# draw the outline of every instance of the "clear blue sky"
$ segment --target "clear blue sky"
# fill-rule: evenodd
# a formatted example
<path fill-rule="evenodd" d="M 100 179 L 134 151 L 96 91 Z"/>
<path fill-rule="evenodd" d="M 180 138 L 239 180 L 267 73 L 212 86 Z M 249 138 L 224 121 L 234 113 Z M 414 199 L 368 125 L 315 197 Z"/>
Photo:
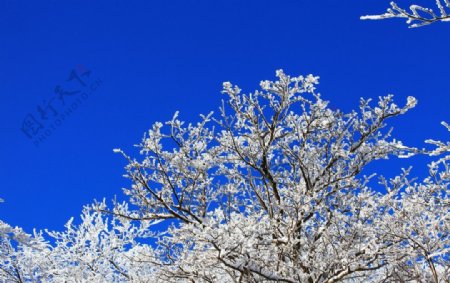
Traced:
<path fill-rule="evenodd" d="M 131 149 L 153 122 L 170 119 L 174 111 L 180 110 L 182 118 L 194 122 L 198 114 L 216 110 L 220 101 L 221 82 L 228 81 L 239 84 L 246 92 L 254 90 L 262 79 L 272 79 L 276 69 L 281 68 L 291 74 L 313 73 L 321 76 L 320 91 L 325 98 L 332 101 L 332 106 L 348 110 L 357 106 L 359 97 L 375 97 L 393 92 L 401 104 L 410 95 L 417 97 L 420 103 L 415 110 L 395 121 L 396 135 L 411 145 L 422 146 L 424 139 L 431 137 L 449 139 L 439 122 L 443 120 L 450 121 L 450 24 L 439 24 L 411 30 L 400 20 L 370 22 L 358 20 L 360 15 L 385 11 L 389 1 L 373 0 L 320 1 L 314 0 L 271 0 L 245 1 L 239 0 L 109 1 L 24 1 L 2 0 L 0 4 L 0 195 L 6 202 L 0 205 L 0 219 L 30 230 L 34 227 L 60 229 L 69 217 L 79 215 L 81 207 L 94 199 L 111 198 L 130 182 L 122 177 L 125 160 L 112 152 L 113 148 Z M 72 69 L 87 86 L 98 79 L 102 82 L 39 146 L 35 146 L 21 129 L 27 115 L 32 114 L 36 119 L 46 115 L 48 123 L 54 114 L 48 106 L 40 115 L 38 108 L 51 100 L 55 111 L 63 112 L 64 107 L 55 90 L 59 90 L 68 106 L 85 89 L 75 75 L 67 82 Z M 386 174 L 393 175 L 393 169 L 411 164 L 423 169 L 423 158 L 379 164 Z"/>

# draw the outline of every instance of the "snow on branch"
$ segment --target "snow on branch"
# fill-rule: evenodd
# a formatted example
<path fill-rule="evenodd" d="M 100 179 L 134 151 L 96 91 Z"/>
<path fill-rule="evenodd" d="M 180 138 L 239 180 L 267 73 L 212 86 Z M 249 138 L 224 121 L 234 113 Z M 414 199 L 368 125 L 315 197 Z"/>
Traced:
<path fill-rule="evenodd" d="M 419 27 L 441 21 L 442 22 L 450 21 L 450 15 L 448 10 L 450 7 L 450 0 L 436 0 L 436 5 L 439 12 L 435 12 L 432 8 L 423 7 L 415 4 L 409 6 L 409 10 L 404 9 L 399 7 L 394 1 L 390 3 L 391 7 L 387 9 L 387 13 L 376 15 L 367 15 L 360 18 L 363 20 L 379 20 L 391 18 L 405 18 L 407 23 L 410 28 L 414 28 Z"/>

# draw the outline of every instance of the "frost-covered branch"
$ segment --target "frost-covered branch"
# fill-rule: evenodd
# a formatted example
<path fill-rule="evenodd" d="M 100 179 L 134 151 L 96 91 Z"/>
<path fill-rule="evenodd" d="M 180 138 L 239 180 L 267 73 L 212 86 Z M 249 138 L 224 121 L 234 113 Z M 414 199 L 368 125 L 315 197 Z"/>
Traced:
<path fill-rule="evenodd" d="M 370 15 L 362 16 L 361 19 L 366 20 L 378 20 L 392 18 L 404 18 L 408 21 L 406 21 L 410 28 L 413 28 L 422 26 L 441 21 L 441 22 L 445 22 L 450 21 L 450 0 L 436 0 L 437 12 L 431 8 L 423 7 L 415 4 L 410 6 L 408 10 L 401 8 L 394 2 L 390 2 L 391 8 L 388 8 L 386 13 L 377 15 Z"/>

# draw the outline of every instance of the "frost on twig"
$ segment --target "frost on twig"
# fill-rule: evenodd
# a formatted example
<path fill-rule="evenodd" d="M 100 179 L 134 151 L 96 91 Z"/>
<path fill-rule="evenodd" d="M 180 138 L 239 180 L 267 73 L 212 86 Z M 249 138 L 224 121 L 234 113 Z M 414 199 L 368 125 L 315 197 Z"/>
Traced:
<path fill-rule="evenodd" d="M 401 8 L 394 2 L 390 2 L 391 8 L 388 8 L 386 13 L 377 15 L 366 15 L 361 17 L 362 20 L 379 20 L 391 18 L 403 18 L 407 19 L 406 23 L 412 28 L 419 27 L 440 21 L 450 21 L 450 14 L 448 14 L 446 9 L 450 8 L 450 0 L 436 0 L 436 5 L 439 11 L 437 14 L 433 9 L 420 6 L 414 4 L 410 6 L 408 10 Z"/>

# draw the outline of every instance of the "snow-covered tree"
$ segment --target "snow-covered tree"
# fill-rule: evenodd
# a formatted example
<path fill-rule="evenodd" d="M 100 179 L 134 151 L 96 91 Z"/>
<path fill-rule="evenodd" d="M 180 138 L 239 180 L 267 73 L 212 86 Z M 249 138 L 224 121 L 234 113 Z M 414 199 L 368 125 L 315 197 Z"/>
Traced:
<path fill-rule="evenodd" d="M 140 225 L 133 225 L 130 221 L 114 217 L 110 219 L 99 211 L 105 208 L 105 203 L 95 204 L 95 209 L 91 206 L 87 206 L 83 209 L 80 225 L 73 224 L 73 219 L 67 222 L 62 232 L 50 231 L 44 231 L 48 238 L 43 237 L 43 232 L 28 235 L 18 228 L 13 228 L 1 222 L 0 233 L 1 237 L 0 264 L 0 282 L 143 282 L 152 282 L 153 265 L 146 261 L 152 254 L 152 250 L 148 245 L 136 242 L 154 235 L 149 229 L 150 221 L 141 221 Z M 116 206 L 125 209 L 126 204 Z"/>
<path fill-rule="evenodd" d="M 391 95 L 379 98 L 377 102 L 361 98 L 358 110 L 347 113 L 331 108 L 316 90 L 319 78 L 314 75 L 291 77 L 279 70 L 276 81 L 262 81 L 260 90 L 247 94 L 228 82 L 223 85 L 224 100 L 218 114 L 201 115 L 199 123 L 183 123 L 177 113 L 166 123 L 155 123 L 139 144 L 140 156 L 132 157 L 117 149 L 127 159 L 126 173 L 132 184 L 123 191 L 130 201 L 115 204 L 109 210 L 104 202 L 85 207 L 80 225 L 70 220 L 63 232 L 36 232 L 32 236 L 1 223 L 0 278 L 8 282 L 42 281 L 47 282 L 337 282 L 448 282 L 450 278 L 450 239 L 449 158 L 450 144 L 429 140 L 436 148 L 428 152 L 406 146 L 391 137 L 391 129 L 386 127 L 389 119 L 404 114 L 416 105 L 416 100 L 409 96 L 404 106 L 396 106 Z M 432 155 L 447 155 L 429 164 L 430 176 L 419 182 L 409 177 L 410 170 L 399 170 L 398 176 L 388 180 L 380 176 L 377 183 L 366 165 L 378 160 L 397 156 L 403 158 L 425 153 Z"/>
<path fill-rule="evenodd" d="M 370 15 L 362 16 L 361 19 L 366 20 L 378 20 L 392 18 L 405 18 L 408 25 L 412 28 L 418 27 L 426 25 L 437 22 L 445 22 L 450 21 L 450 0 L 436 0 L 436 11 L 431 8 L 421 6 L 416 4 L 410 5 L 409 10 L 404 9 L 398 6 L 396 2 L 390 2 L 391 7 L 387 9 L 387 12 L 382 14 L 376 15 Z"/>

